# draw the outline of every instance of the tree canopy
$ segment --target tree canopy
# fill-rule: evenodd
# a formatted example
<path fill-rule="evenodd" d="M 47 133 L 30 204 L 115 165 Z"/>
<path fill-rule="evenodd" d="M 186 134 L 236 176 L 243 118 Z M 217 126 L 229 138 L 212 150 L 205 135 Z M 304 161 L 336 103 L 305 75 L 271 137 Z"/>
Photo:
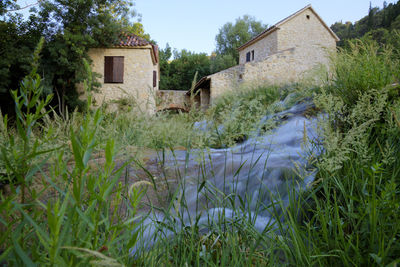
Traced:
<path fill-rule="evenodd" d="M 175 50 L 174 54 L 168 45 L 160 51 L 160 66 L 161 74 L 160 89 L 167 90 L 189 90 L 196 72 L 198 72 L 198 77 L 202 77 L 231 67 L 237 64 L 239 56 L 237 48 L 264 30 L 267 26 L 258 21 L 253 17 L 246 15 L 241 18 L 238 18 L 234 24 L 230 22 L 223 25 L 216 37 L 217 44 L 215 52 L 208 56 L 204 53 L 195 53 L 185 50 L 179 51 Z M 174 58 L 171 61 L 172 53 Z"/>
<path fill-rule="evenodd" d="M 164 89 L 175 90 L 188 90 L 195 76 L 196 72 L 198 72 L 198 77 L 202 77 L 210 74 L 210 60 L 209 56 L 205 53 L 194 53 L 190 51 L 184 49 L 180 51 L 174 50 L 172 54 L 171 48 L 167 44 L 166 48 L 160 51 L 160 67 L 161 75 L 160 88 L 166 90 Z M 170 60 L 173 53 L 173 59 L 171 62 Z"/>
<path fill-rule="evenodd" d="M 367 38 L 371 38 L 380 43 L 392 43 L 393 32 L 400 29 L 400 2 L 387 4 L 385 0 L 382 9 L 378 7 L 373 7 L 370 3 L 368 14 L 364 17 L 355 23 L 347 22 L 337 22 L 330 27 L 338 36 L 341 40 L 338 46 L 344 46 L 347 40 L 364 37 Z"/>
<path fill-rule="evenodd" d="M 119 0 L 41 0 L 33 10 L 28 20 L 23 20 L 19 15 L 7 14 L 7 10 L 16 7 L 15 2 L 7 0 L 0 3 L 0 15 L 3 15 L 3 19 L 0 23 L 0 55 L 3 59 L 0 64 L 0 94 L 8 96 L 9 90 L 17 88 L 19 82 L 29 71 L 30 56 L 37 42 L 41 36 L 45 36 L 45 44 L 43 49 L 41 62 L 39 70 L 43 78 L 46 93 L 55 92 L 57 100 L 55 104 L 60 108 L 60 112 L 64 113 L 66 104 L 73 108 L 80 104 L 75 86 L 84 79 L 85 73 L 82 58 L 89 59 L 87 54 L 89 47 L 106 47 L 112 44 L 123 31 L 134 33 L 149 40 L 151 37 L 144 32 L 142 24 L 131 20 L 136 15 L 133 5 L 133 1 Z"/>
<path fill-rule="evenodd" d="M 254 17 L 247 15 L 243 15 L 245 16 L 237 18 L 235 23 L 228 22 L 221 27 L 215 39 L 216 41 L 216 50 L 217 54 L 224 55 L 230 55 L 238 62 L 239 58 L 239 54 L 237 48 L 253 38 L 267 28 L 267 25 L 263 24 L 261 21 L 257 21 Z"/>

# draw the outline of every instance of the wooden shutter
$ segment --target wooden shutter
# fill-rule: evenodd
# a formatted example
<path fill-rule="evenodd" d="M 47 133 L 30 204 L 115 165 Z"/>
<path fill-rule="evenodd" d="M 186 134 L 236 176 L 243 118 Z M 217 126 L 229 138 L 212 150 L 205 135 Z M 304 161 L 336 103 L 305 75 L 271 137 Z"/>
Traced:
<path fill-rule="evenodd" d="M 114 56 L 116 57 L 111 56 L 107 56 L 105 57 L 104 76 L 104 83 L 123 83 L 124 69 L 124 57 L 122 56 Z"/>
<path fill-rule="evenodd" d="M 116 56 L 115 58 L 114 56 L 113 73 L 113 82 L 118 83 L 123 83 L 124 69 L 124 57 L 120 56 Z"/>
<path fill-rule="evenodd" d="M 153 71 L 153 87 L 157 87 L 157 72 L 155 71 Z"/>
<path fill-rule="evenodd" d="M 113 57 L 106 56 L 105 58 L 104 71 L 104 83 L 109 83 L 113 82 Z"/>
<path fill-rule="evenodd" d="M 246 55 L 246 62 L 249 62 L 250 60 L 250 52 L 247 52 Z"/>

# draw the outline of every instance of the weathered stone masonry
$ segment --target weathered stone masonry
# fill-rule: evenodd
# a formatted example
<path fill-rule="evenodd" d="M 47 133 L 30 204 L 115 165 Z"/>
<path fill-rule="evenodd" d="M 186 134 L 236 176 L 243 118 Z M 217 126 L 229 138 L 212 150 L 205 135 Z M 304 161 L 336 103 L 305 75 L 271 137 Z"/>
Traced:
<path fill-rule="evenodd" d="M 107 104 L 109 110 L 113 111 L 117 110 L 118 106 L 117 102 L 122 99 L 127 99 L 131 102 L 136 104 L 136 108 L 145 113 L 153 115 L 156 111 L 156 95 L 159 88 L 159 81 L 160 75 L 158 59 L 158 51 L 157 47 L 146 41 L 134 35 L 122 35 L 120 42 L 113 47 L 109 48 L 90 48 L 88 54 L 92 61 L 92 71 L 101 75 L 98 80 L 101 86 L 97 92 L 93 92 L 93 97 L 96 105 Z M 122 61 L 123 66 L 117 71 L 122 72 L 123 82 L 113 82 L 105 81 L 106 70 L 106 57 L 118 57 L 123 58 Z M 86 97 L 82 94 L 82 98 Z"/>
<path fill-rule="evenodd" d="M 327 25 L 323 21 L 310 5 L 309 5 L 276 24 L 254 38 L 239 48 L 239 65 L 233 67 L 214 74 L 207 77 L 203 77 L 195 87 L 195 91 L 209 89 L 209 105 L 219 96 L 225 92 L 237 89 L 244 84 L 250 84 L 254 86 L 265 84 L 277 85 L 297 82 L 301 81 L 306 73 L 317 67 L 324 66 L 328 66 L 330 54 L 336 50 L 336 43 L 339 39 Z M 200 100 L 201 103 L 206 102 Z"/>

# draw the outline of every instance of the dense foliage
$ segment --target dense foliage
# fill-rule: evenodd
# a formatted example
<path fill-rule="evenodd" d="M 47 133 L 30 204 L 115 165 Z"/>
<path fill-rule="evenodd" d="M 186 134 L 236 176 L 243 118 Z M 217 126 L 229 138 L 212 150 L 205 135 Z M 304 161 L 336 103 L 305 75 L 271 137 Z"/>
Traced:
<path fill-rule="evenodd" d="M 245 88 L 221 97 L 206 114 L 194 110 L 186 114 L 147 117 L 128 107 L 120 113 L 104 115 L 100 111 L 70 114 L 66 121 L 36 111 L 41 102 L 30 103 L 27 94 L 34 96 L 41 90 L 41 79 L 33 72 L 24 80 L 19 91 L 13 93 L 16 106 L 21 115 L 16 129 L 4 118 L 0 122 L 1 145 L 0 177 L 2 183 L 0 213 L 1 261 L 16 265 L 36 263 L 40 264 L 75 265 L 99 264 L 116 266 L 134 264 L 151 266 L 158 265 L 221 265 L 352 266 L 394 266 L 399 260 L 400 216 L 399 182 L 400 173 L 399 156 L 400 119 L 399 57 L 389 48 L 382 48 L 376 43 L 358 41 L 348 49 L 340 50 L 332 79 L 322 87 L 300 86 Z M 284 215 L 289 228 L 279 224 L 280 235 L 267 228 L 260 235 L 249 221 L 242 221 L 229 228 L 218 224 L 209 234 L 200 233 L 196 226 L 187 226 L 173 238 L 160 238 L 150 251 L 130 257 L 129 250 L 136 242 L 134 213 L 142 194 L 139 187 L 131 186 L 119 178 L 125 167 L 115 169 L 117 160 L 135 155 L 135 162 L 140 163 L 147 147 L 165 150 L 179 146 L 190 148 L 225 147 L 242 141 L 257 128 L 259 119 L 266 114 L 279 111 L 279 101 L 289 93 L 294 94 L 293 103 L 313 97 L 319 111 L 323 110 L 326 120 L 322 121 L 324 153 L 319 159 L 311 158 L 318 168 L 317 179 L 311 188 L 292 203 Z M 211 127 L 206 131 L 193 130 L 194 121 L 210 121 Z M 95 164 L 91 158 L 93 154 L 105 156 L 102 164 Z M 214 130 L 223 125 L 223 133 Z M 122 212 L 111 207 L 122 206 Z M 24 103 L 33 109 L 24 110 Z M 175 201 L 167 206 L 174 207 Z"/>
<path fill-rule="evenodd" d="M 210 74 L 210 65 L 211 63 L 209 57 L 204 53 L 195 53 L 185 50 L 178 51 L 176 49 L 173 53 L 173 60 L 169 61 L 172 55 L 171 49 L 167 44 L 166 48 L 160 51 L 160 68 L 161 74 L 160 87 L 161 89 L 176 90 L 189 90 L 196 73 L 197 71 L 199 78 Z"/>
<path fill-rule="evenodd" d="M 0 264 L 14 266 L 50 265 L 55 266 L 190 266 L 397 266 L 400 262 L 400 143 L 400 58 L 399 50 L 400 35 L 392 34 L 393 42 L 386 46 L 369 39 L 349 42 L 346 48 L 340 49 L 332 66 L 332 76 L 322 86 L 292 85 L 277 87 L 242 88 L 220 97 L 206 113 L 195 110 L 185 114 L 159 114 L 150 118 L 127 105 L 121 106 L 121 112 L 106 115 L 100 110 L 91 110 L 90 92 L 92 77 L 88 64 L 84 62 L 86 76 L 85 87 L 89 96 L 85 112 L 66 113 L 63 120 L 47 106 L 53 96 L 41 97 L 47 86 L 39 61 L 39 51 L 46 41 L 41 41 L 33 56 L 32 65 L 25 61 L 27 74 L 11 96 L 17 114 L 14 120 L 0 114 Z M 293 95 L 293 103 L 313 99 L 317 108 L 306 113 L 312 117 L 319 111 L 322 139 L 313 141 L 322 143 L 324 150 L 320 157 L 310 156 L 317 173 L 314 183 L 297 198 L 292 198 L 289 208 L 281 216 L 287 225 L 280 223 L 266 227 L 263 233 L 257 232 L 251 221 L 239 220 L 229 225 L 219 223 L 207 233 L 201 232 L 196 225 L 186 225 L 173 236 L 161 236 L 150 250 L 131 256 L 130 249 L 136 245 L 138 224 L 137 209 L 144 193 L 142 185 L 155 188 L 160 177 L 151 176 L 144 164 L 147 149 L 160 149 L 161 156 L 167 150 L 179 147 L 189 150 L 193 148 L 227 147 L 242 141 L 259 127 L 258 120 L 268 114 L 280 111 L 280 101 L 289 94 Z M 153 180 L 152 185 L 146 182 L 134 183 L 128 175 L 128 166 L 133 160 L 138 169 L 143 168 Z M 164 205 L 177 210 L 186 206 L 176 194 Z M 192 126 L 198 121 L 206 121 L 210 126 L 202 132 Z M 228 205 L 234 196 L 226 195 L 220 201 Z M 236 205 L 240 212 L 246 213 L 246 203 Z M 172 218 L 170 222 L 155 225 L 167 227 L 178 222 Z M 176 55 L 181 58 L 195 56 L 185 51 Z M 275 123 L 272 119 L 264 131 L 273 128 Z M 169 58 L 173 52 L 166 50 L 165 58 Z M 159 191 L 173 190 L 167 186 Z M 221 133 L 217 130 L 220 126 L 225 130 Z"/>
<path fill-rule="evenodd" d="M 230 55 L 236 60 L 237 64 L 239 59 L 239 54 L 237 50 L 240 46 L 247 42 L 267 28 L 267 26 L 258 21 L 253 17 L 246 15 L 241 18 L 236 19 L 235 24 L 229 22 L 223 25 L 216 37 L 216 41 L 217 45 L 216 50 L 217 54 L 224 55 Z"/>
<path fill-rule="evenodd" d="M 77 0 L 65 1 L 55 1 L 41 0 L 32 11 L 28 19 L 23 20 L 22 16 L 6 10 L 7 7 L 15 7 L 13 1 L 4 2 L 1 7 L 4 15 L 0 23 L 0 40 L 1 44 L 0 55 L 2 59 L 0 65 L 0 83 L 1 109 L 8 114 L 10 105 L 9 90 L 17 88 L 20 80 L 29 73 L 30 69 L 31 56 L 34 46 L 42 35 L 46 38 L 43 50 L 43 56 L 40 63 L 39 71 L 43 77 L 44 93 L 54 93 L 55 97 L 52 105 L 57 105 L 60 113 L 65 115 L 67 105 L 72 108 L 78 106 L 82 107 L 83 103 L 78 100 L 78 95 L 75 85 L 83 81 L 85 74 L 82 62 L 83 57 L 88 59 L 87 52 L 90 47 L 110 46 L 122 31 L 132 32 L 149 39 L 149 36 L 144 33 L 141 23 L 131 23 L 129 19 L 136 15 L 132 9 L 132 1 L 116 0 L 99 0 L 81 1 Z"/>
<path fill-rule="evenodd" d="M 341 40 L 339 43 L 340 46 L 344 46 L 347 40 L 368 36 L 369 37 L 380 43 L 393 43 L 392 32 L 396 30 L 400 30 L 400 2 L 387 4 L 384 0 L 382 9 L 370 5 L 368 15 L 355 23 L 347 22 L 337 22 L 330 27 L 338 36 Z"/>
<path fill-rule="evenodd" d="M 186 90 L 190 89 L 195 73 L 198 72 L 198 77 L 200 78 L 220 71 L 229 68 L 238 64 L 239 54 L 237 48 L 264 30 L 267 26 L 258 21 L 253 17 L 246 15 L 243 18 L 239 17 L 234 24 L 230 22 L 223 25 L 216 37 L 216 49 L 210 57 L 203 53 L 194 53 L 184 49 L 181 51 L 174 51 L 173 59 L 171 61 L 172 51 L 168 44 L 165 48 L 160 51 L 160 69 L 162 74 L 160 84 L 160 89 L 165 90 Z"/>

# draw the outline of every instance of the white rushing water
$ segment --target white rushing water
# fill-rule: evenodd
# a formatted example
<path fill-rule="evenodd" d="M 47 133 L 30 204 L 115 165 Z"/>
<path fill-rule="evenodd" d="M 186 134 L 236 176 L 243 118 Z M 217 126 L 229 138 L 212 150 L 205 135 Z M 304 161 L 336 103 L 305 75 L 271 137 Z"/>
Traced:
<path fill-rule="evenodd" d="M 267 228 L 275 229 L 277 220 L 283 221 L 282 211 L 289 205 L 290 198 L 295 196 L 300 190 L 304 190 L 314 180 L 315 171 L 310 163 L 310 158 L 318 156 L 321 148 L 317 143 L 317 117 L 307 117 L 303 114 L 314 105 L 310 102 L 297 104 L 282 112 L 266 117 L 261 121 L 260 126 L 267 120 L 275 120 L 278 124 L 276 128 L 263 136 L 255 136 L 234 147 L 225 149 L 211 149 L 203 151 L 175 151 L 165 157 L 164 166 L 170 175 L 180 175 L 180 181 L 176 197 L 175 206 L 167 217 L 162 214 L 154 214 L 146 219 L 142 225 L 142 232 L 138 246 L 132 252 L 136 251 L 139 247 L 149 248 L 154 241 L 156 232 L 167 237 L 180 230 L 182 226 L 189 226 L 195 223 L 205 232 L 214 225 L 221 225 L 221 221 L 228 226 L 233 223 L 244 219 L 251 222 L 257 231 L 262 232 Z M 173 230 L 159 228 L 159 222 L 168 223 Z M 205 123 L 200 123 L 201 127 L 206 127 Z M 279 104 L 285 106 L 285 100 Z"/>

